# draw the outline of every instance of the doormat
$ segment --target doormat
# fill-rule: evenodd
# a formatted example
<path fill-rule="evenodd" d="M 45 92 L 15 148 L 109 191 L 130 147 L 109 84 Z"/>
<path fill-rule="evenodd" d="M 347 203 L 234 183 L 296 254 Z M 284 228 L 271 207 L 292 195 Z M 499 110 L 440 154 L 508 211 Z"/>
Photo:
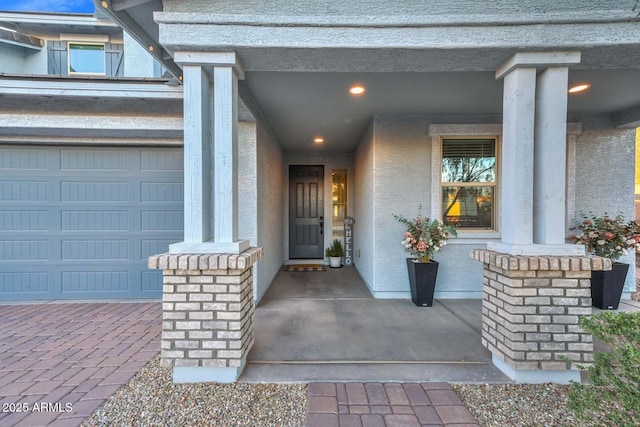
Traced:
<path fill-rule="evenodd" d="M 322 271 L 326 271 L 325 265 L 319 264 L 299 264 L 295 265 L 286 265 L 284 271 L 295 272 L 307 272 Z"/>

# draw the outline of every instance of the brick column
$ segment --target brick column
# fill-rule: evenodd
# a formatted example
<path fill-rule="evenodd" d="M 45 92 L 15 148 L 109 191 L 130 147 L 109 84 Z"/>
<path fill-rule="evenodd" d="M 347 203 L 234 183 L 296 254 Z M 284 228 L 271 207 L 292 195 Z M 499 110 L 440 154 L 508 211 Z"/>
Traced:
<path fill-rule="evenodd" d="M 589 365 L 593 360 L 593 337 L 578 326 L 579 315 L 592 315 L 590 288 L 591 270 L 611 270 L 611 261 L 605 258 L 588 256 L 577 257 L 559 256 L 516 256 L 485 250 L 471 250 L 471 258 L 484 263 L 482 319 L 482 344 L 491 351 L 493 363 L 516 382 L 529 383 L 581 381 L 576 365 Z"/>
<path fill-rule="evenodd" d="M 226 383 L 236 381 L 245 366 L 247 355 L 253 343 L 253 322 L 254 314 L 252 265 L 262 257 L 262 248 L 251 248 L 239 254 L 162 254 L 149 257 L 149 268 L 163 270 L 163 317 L 162 340 L 162 366 L 173 367 L 173 379 L 175 383 L 213 381 Z"/>

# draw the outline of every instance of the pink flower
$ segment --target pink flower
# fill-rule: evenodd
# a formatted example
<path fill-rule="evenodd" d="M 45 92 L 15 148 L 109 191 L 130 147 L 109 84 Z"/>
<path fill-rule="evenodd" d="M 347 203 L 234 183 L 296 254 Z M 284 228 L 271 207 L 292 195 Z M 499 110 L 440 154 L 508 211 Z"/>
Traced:
<path fill-rule="evenodd" d="M 604 234 L 605 238 L 608 239 L 613 239 L 615 236 L 615 234 L 609 231 L 606 231 Z"/>
<path fill-rule="evenodd" d="M 410 232 L 405 232 L 404 235 L 405 240 L 406 238 L 410 238 L 412 237 Z"/>
<path fill-rule="evenodd" d="M 418 251 L 423 252 L 427 250 L 427 245 L 424 241 L 420 241 L 417 245 L 416 248 Z"/>

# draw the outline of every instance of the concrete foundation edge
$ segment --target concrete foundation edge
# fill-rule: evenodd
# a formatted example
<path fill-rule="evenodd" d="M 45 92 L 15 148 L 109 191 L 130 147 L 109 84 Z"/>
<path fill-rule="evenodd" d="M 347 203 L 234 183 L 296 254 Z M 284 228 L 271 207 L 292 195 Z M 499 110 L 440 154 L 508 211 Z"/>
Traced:
<path fill-rule="evenodd" d="M 579 382 L 581 381 L 580 371 L 576 370 L 521 370 L 515 369 L 499 358 L 492 354 L 492 363 L 512 380 L 516 383 L 525 384 L 538 384 L 545 383 L 568 384 L 572 381 Z"/>
<path fill-rule="evenodd" d="M 173 367 L 173 382 L 177 384 L 180 383 L 192 383 L 211 382 L 224 383 L 226 384 L 235 382 L 241 374 L 246 364 L 246 356 L 242 359 L 240 367 Z"/>

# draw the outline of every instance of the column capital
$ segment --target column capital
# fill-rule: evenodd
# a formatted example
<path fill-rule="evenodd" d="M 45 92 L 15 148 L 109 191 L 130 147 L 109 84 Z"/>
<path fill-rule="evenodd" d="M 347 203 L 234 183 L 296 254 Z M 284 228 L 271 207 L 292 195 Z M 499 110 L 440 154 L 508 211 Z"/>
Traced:
<path fill-rule="evenodd" d="M 244 70 L 236 53 L 234 52 L 218 52 L 196 51 L 176 51 L 174 55 L 174 62 L 183 65 L 193 65 L 200 66 L 206 69 L 211 69 L 215 67 L 232 67 L 239 80 L 244 80 Z"/>
<path fill-rule="evenodd" d="M 509 59 L 500 65 L 496 71 L 495 79 L 501 79 L 515 69 L 520 68 L 535 68 L 539 70 L 553 66 L 567 67 L 571 65 L 580 63 L 581 59 L 581 51 L 556 51 L 554 52 L 520 52 L 516 53 Z"/>

